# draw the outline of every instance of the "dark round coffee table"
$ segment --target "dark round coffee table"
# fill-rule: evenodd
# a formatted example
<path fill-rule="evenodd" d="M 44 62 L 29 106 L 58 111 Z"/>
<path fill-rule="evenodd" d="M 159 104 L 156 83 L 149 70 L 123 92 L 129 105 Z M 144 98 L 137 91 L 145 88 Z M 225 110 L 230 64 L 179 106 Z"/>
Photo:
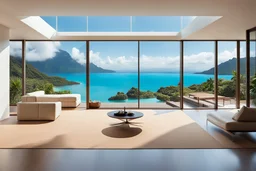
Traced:
<path fill-rule="evenodd" d="M 107 114 L 109 117 L 121 120 L 125 123 L 127 124 L 131 123 L 128 121 L 140 118 L 144 116 L 144 114 L 140 112 L 134 111 L 129 111 L 133 113 L 133 115 L 131 116 L 126 115 L 124 116 L 116 116 L 115 113 L 119 112 L 117 111 L 110 111 L 112 112 L 108 112 Z"/>

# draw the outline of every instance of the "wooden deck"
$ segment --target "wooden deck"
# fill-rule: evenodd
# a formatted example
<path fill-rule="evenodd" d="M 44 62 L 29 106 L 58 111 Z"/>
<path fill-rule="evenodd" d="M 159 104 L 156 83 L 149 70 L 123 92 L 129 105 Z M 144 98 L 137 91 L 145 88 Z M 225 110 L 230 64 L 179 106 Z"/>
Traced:
<path fill-rule="evenodd" d="M 191 97 L 197 100 L 198 106 L 200 106 L 200 100 L 206 101 L 209 100 L 213 100 L 215 99 L 215 95 L 213 94 L 208 93 L 204 92 L 196 92 L 194 93 L 189 93 L 189 95 L 188 97 L 192 98 Z M 223 102 L 223 106 L 225 106 L 225 101 L 228 100 L 229 100 L 230 102 L 231 98 L 223 96 L 217 96 L 218 100 L 222 100 Z"/>

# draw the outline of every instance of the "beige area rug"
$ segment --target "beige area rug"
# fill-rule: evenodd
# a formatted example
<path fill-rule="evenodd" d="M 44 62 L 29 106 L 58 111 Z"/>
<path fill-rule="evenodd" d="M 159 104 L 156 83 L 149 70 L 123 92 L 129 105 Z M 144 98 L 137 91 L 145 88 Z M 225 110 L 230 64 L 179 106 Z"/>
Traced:
<path fill-rule="evenodd" d="M 0 122 L 0 148 L 223 148 L 220 143 L 213 138 L 188 116 L 181 111 L 167 111 L 139 110 L 144 113 L 144 117 L 134 120 L 134 125 L 118 125 L 121 121 L 116 119 L 110 118 L 107 115 L 108 110 L 71 110 L 69 111 L 63 111 L 58 119 L 52 122 L 17 122 L 15 117 L 11 117 L 4 121 Z"/>

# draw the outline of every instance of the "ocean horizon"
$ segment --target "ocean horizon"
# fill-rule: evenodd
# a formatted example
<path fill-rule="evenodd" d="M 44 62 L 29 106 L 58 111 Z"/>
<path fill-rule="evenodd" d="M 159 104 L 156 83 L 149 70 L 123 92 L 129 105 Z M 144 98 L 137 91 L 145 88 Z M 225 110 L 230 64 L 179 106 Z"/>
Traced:
<path fill-rule="evenodd" d="M 124 103 L 122 102 L 130 103 L 134 102 L 136 103 L 139 101 L 136 99 L 130 99 L 123 101 L 109 101 L 108 98 L 112 96 L 116 95 L 117 92 L 122 92 L 126 93 L 130 88 L 134 87 L 138 88 L 138 73 L 117 72 L 119 73 L 90 73 L 90 99 L 103 102 L 116 102 Z M 140 73 L 140 91 L 148 91 L 156 92 L 160 87 L 175 86 L 179 85 L 180 79 L 180 73 L 160 72 L 151 73 L 149 72 Z M 54 91 L 69 90 L 74 94 L 81 94 L 81 98 L 82 102 L 86 101 L 86 73 L 57 73 L 55 74 L 51 73 L 47 75 L 63 77 L 70 81 L 78 82 L 81 84 L 75 85 L 71 85 L 54 87 Z M 194 84 L 200 84 L 206 81 L 210 78 L 214 79 L 214 75 L 202 74 L 188 73 L 184 73 L 184 87 L 190 86 Z M 154 98 L 149 99 L 141 99 L 141 102 L 147 103 L 154 102 L 161 102 Z M 230 80 L 232 77 L 232 75 L 219 75 L 218 77 L 223 79 Z"/>

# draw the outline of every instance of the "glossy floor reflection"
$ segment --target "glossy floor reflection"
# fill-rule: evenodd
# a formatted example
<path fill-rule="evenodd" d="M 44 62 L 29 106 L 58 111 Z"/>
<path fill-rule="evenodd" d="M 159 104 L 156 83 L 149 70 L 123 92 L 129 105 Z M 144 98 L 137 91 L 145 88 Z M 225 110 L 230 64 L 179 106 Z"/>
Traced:
<path fill-rule="evenodd" d="M 43 149 L 39 150 L 19 149 L 2 149 L 0 152 L 0 170 L 9 171 L 35 171 L 33 170 L 42 171 L 74 171 L 79 170 L 88 171 L 86 170 L 95 171 L 103 170 L 106 171 L 112 171 L 119 170 L 117 171 L 144 170 L 166 170 L 199 171 L 203 170 L 212 171 L 256 171 L 256 151 L 245 149 L 241 150 L 217 149 L 208 150 L 204 149 L 199 150 L 188 150 L 175 149 L 163 150 L 159 149 L 153 150 L 64 150 L 53 150 Z"/>

